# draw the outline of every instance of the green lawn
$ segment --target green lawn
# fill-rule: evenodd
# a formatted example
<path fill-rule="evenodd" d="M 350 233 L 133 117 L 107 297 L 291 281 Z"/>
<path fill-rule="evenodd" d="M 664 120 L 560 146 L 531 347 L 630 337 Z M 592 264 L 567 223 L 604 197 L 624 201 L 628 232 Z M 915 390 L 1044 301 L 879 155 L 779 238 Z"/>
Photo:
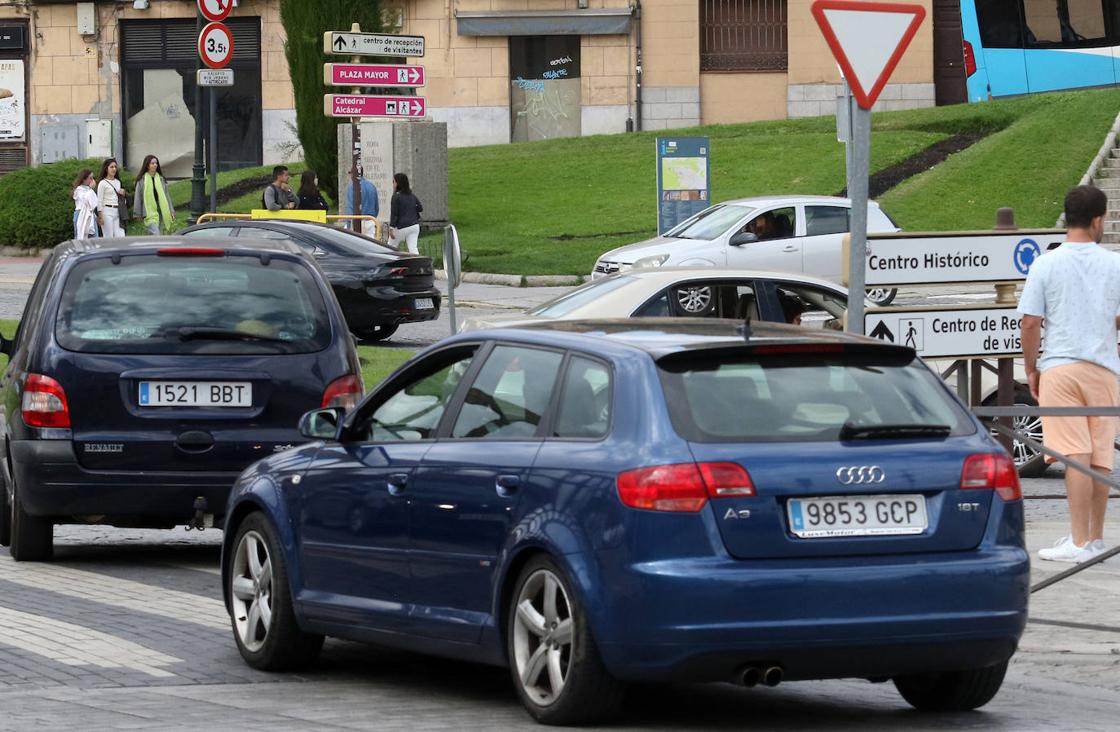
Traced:
<path fill-rule="evenodd" d="M 399 366 L 414 354 L 415 350 L 386 347 L 368 346 L 358 346 L 358 352 L 362 367 L 362 376 L 367 391 L 371 390 L 382 381 Z M 0 332 L 9 339 L 13 337 L 18 326 L 18 320 L 0 320 Z M 0 366 L 5 366 L 7 362 L 7 356 L 0 353 Z"/>

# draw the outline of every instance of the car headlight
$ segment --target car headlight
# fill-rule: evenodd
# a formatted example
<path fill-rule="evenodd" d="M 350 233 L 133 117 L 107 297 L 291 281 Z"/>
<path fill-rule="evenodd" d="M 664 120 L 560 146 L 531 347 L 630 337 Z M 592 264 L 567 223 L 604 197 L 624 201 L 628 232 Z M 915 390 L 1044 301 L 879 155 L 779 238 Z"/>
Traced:
<path fill-rule="evenodd" d="M 636 260 L 632 265 L 634 269 L 649 268 L 654 268 L 662 266 L 669 258 L 670 254 L 659 255 L 646 257 Z"/>

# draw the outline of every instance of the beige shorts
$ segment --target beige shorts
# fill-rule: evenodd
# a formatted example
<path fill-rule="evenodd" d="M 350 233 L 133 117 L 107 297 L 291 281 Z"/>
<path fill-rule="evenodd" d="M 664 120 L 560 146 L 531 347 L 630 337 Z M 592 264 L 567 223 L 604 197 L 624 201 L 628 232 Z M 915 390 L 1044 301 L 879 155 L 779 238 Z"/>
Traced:
<path fill-rule="evenodd" d="M 1050 368 L 1041 373 L 1039 392 L 1040 407 L 1120 407 L 1120 388 L 1115 373 L 1105 368 L 1085 361 Z M 1044 417 L 1042 423 L 1045 446 L 1064 455 L 1089 455 L 1092 467 L 1112 469 L 1113 465 L 1118 421 L 1116 417 Z M 1048 463 L 1055 462 L 1052 458 L 1046 457 Z"/>

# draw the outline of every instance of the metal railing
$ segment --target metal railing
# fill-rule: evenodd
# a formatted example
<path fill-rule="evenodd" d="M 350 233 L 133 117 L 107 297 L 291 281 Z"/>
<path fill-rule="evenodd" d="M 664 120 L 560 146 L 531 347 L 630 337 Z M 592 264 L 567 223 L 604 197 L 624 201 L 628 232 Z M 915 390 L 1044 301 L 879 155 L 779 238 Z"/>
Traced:
<path fill-rule="evenodd" d="M 1103 416 L 1120 417 L 1120 407 L 1037 407 L 1017 406 L 1013 407 L 974 407 L 972 411 L 978 417 L 985 420 L 989 427 L 1008 439 L 1020 442 L 1036 453 L 1047 456 L 1071 469 L 1089 476 L 1095 481 L 1110 485 L 1109 498 L 1120 497 L 1120 482 L 1110 475 L 1105 475 L 1085 464 L 1044 446 L 1026 434 L 998 421 L 987 421 L 1025 416 L 1051 417 L 1068 416 L 1080 416 L 1084 417 Z M 1032 594 L 1081 572 L 1110 558 L 1120 555 L 1120 544 L 1090 559 L 1032 585 L 1031 590 Z"/>

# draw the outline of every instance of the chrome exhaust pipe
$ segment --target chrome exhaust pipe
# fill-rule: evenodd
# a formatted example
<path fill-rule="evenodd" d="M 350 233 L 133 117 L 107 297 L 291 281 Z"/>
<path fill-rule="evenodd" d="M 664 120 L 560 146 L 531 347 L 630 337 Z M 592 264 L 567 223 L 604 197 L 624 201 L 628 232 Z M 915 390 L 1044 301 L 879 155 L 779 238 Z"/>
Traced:
<path fill-rule="evenodd" d="M 747 688 L 753 688 L 763 681 L 763 672 L 761 668 L 754 666 L 748 666 L 740 673 L 740 683 Z"/>
<path fill-rule="evenodd" d="M 779 685 L 784 677 L 784 672 L 781 666 L 772 666 L 767 668 L 762 674 L 762 683 L 769 687 L 775 687 Z"/>

